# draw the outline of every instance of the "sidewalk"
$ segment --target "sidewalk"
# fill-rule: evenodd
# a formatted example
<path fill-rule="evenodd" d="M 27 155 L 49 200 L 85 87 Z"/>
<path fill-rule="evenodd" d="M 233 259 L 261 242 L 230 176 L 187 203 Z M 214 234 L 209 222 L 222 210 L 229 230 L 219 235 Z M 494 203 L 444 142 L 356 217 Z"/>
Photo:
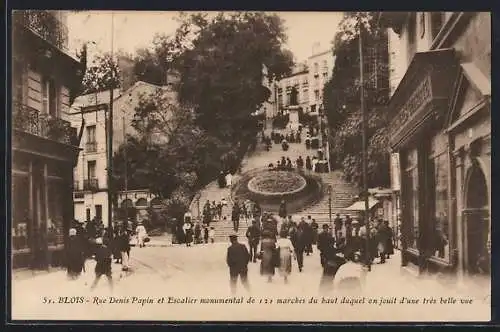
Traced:
<path fill-rule="evenodd" d="M 420 297 L 429 296 L 440 297 L 451 296 L 457 298 L 471 298 L 486 304 L 490 303 L 491 287 L 477 280 L 465 279 L 458 283 L 457 277 L 438 274 L 427 274 L 419 275 L 414 266 L 401 266 L 401 252 L 396 249 L 394 255 L 383 264 L 378 264 L 379 259 L 375 260 L 370 272 L 367 272 L 366 285 L 367 290 L 385 293 L 394 291 L 402 295 L 412 295 Z"/>

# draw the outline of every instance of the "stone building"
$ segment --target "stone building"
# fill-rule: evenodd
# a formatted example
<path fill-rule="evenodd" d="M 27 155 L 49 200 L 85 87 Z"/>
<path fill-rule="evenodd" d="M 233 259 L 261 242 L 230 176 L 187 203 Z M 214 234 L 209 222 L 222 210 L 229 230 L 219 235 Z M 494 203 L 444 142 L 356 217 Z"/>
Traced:
<path fill-rule="evenodd" d="M 71 127 L 68 114 L 70 106 L 80 87 L 85 65 L 68 52 L 68 33 L 66 13 L 57 11 L 33 10 L 13 11 L 12 18 L 12 189 L 11 231 L 13 267 L 45 268 L 62 263 L 64 249 L 73 215 L 72 189 L 73 177 L 73 168 L 76 164 L 79 151 L 79 138 L 76 128 Z"/>
<path fill-rule="evenodd" d="M 107 177 L 108 157 L 106 120 L 109 115 L 109 106 L 110 100 L 109 91 L 103 91 L 77 97 L 72 107 L 71 120 L 74 126 L 79 127 L 83 134 L 80 146 L 82 150 L 78 159 L 78 163 L 74 170 L 74 218 L 81 221 L 90 220 L 94 218 L 102 220 L 104 225 L 108 225 L 108 193 Z M 116 153 L 125 140 L 127 135 L 137 135 L 136 130 L 132 126 L 135 110 L 143 96 L 154 96 L 159 92 L 169 96 L 176 103 L 176 95 L 170 87 L 162 87 L 139 81 L 121 92 L 119 88 L 114 91 L 113 110 L 113 153 Z M 151 139 L 164 140 L 162 136 L 153 134 Z"/>
<path fill-rule="evenodd" d="M 396 86 L 389 105 L 394 117 L 390 126 L 390 147 L 399 157 L 399 170 L 401 209 L 403 248 L 403 265 L 414 264 L 419 267 L 419 271 L 465 273 L 475 275 L 490 275 L 491 205 L 491 14 L 484 12 L 383 12 L 380 16 L 380 23 L 388 25 L 398 36 L 391 39 L 390 46 L 395 55 L 391 57 L 394 79 L 390 81 Z"/>

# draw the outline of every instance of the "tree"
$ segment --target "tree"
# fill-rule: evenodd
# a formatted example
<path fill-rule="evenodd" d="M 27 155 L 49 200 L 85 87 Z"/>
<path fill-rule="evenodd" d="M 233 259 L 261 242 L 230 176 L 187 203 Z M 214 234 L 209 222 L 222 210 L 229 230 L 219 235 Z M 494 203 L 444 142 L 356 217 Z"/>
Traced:
<path fill-rule="evenodd" d="M 197 124 L 211 135 L 224 142 L 244 142 L 254 137 L 257 124 L 251 115 L 270 95 L 270 91 L 262 85 L 263 66 L 267 66 L 269 79 L 277 78 L 289 73 L 293 61 L 281 46 L 286 40 L 282 21 L 278 16 L 259 13 L 238 12 L 231 14 L 221 13 L 211 20 L 199 15 L 183 16 L 184 29 L 194 33 L 193 45 L 185 50 L 175 63 L 181 74 L 181 83 L 179 89 L 180 101 L 193 105 Z"/>
<path fill-rule="evenodd" d="M 383 106 L 387 104 L 389 96 L 389 74 L 387 36 L 384 30 L 378 27 L 374 18 L 370 13 L 361 13 L 347 13 L 340 24 L 340 30 L 334 38 L 335 62 L 332 77 L 324 86 L 324 105 L 329 122 L 331 137 L 331 156 L 342 169 L 347 180 L 359 185 L 363 184 L 361 155 L 362 149 L 362 128 L 360 108 L 360 88 L 358 44 L 360 21 L 363 27 L 363 42 L 364 54 L 363 63 L 365 75 L 365 101 L 368 123 L 367 137 L 368 165 L 368 186 L 389 186 L 389 152 L 387 148 L 387 130 L 389 115 Z"/>
<path fill-rule="evenodd" d="M 110 53 L 103 53 L 96 56 L 91 65 L 87 69 L 82 81 L 83 90 L 83 94 L 87 94 L 91 93 L 119 87 L 120 83 L 120 71 L 116 62 L 113 58 Z"/>

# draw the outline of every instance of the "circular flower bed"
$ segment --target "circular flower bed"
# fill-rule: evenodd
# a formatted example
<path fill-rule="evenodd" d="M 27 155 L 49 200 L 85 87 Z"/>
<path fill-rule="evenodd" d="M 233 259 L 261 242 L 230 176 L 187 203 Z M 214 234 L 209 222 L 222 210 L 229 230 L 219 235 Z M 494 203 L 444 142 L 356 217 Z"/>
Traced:
<path fill-rule="evenodd" d="M 250 180 L 247 185 L 249 191 L 255 193 L 262 195 L 275 196 L 290 195 L 302 191 L 307 185 L 306 179 L 297 173 L 285 171 L 268 171 L 257 175 Z"/>

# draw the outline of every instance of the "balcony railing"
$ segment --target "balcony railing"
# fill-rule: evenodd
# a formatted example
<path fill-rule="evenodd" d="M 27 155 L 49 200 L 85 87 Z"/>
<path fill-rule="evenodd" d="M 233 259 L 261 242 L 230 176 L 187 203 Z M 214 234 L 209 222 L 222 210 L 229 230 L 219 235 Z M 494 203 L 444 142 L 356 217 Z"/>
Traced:
<path fill-rule="evenodd" d="M 29 29 L 44 39 L 58 48 L 67 52 L 68 50 L 68 27 L 55 16 L 57 12 L 44 10 L 21 10 L 13 12 L 13 18 L 14 22 L 22 25 Z"/>
<path fill-rule="evenodd" d="M 97 191 L 99 188 L 98 183 L 98 179 L 96 178 L 91 178 L 89 179 L 85 179 L 83 183 L 83 188 L 84 190 L 93 191 Z"/>
<path fill-rule="evenodd" d="M 76 128 L 71 127 L 70 122 L 61 119 L 45 113 L 43 113 L 29 106 L 15 103 L 13 109 L 13 125 L 14 129 L 25 132 L 62 143 L 70 145 L 78 145 L 78 141 Z"/>
<path fill-rule="evenodd" d="M 93 141 L 95 142 L 87 142 L 85 146 L 86 150 L 86 152 L 97 152 L 97 142 Z"/>

